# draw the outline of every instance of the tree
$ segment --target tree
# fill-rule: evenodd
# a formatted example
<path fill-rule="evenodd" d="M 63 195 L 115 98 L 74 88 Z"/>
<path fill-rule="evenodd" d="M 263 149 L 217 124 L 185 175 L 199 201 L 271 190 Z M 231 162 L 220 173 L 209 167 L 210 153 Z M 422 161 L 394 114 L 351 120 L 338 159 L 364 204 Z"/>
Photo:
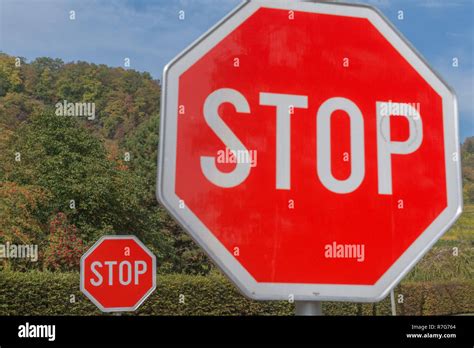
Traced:
<path fill-rule="evenodd" d="M 50 234 L 48 240 L 48 246 L 44 255 L 44 268 L 51 270 L 64 271 L 68 271 L 79 270 L 80 259 L 85 250 L 84 243 L 78 235 L 77 229 L 75 225 L 71 224 L 67 221 L 67 216 L 63 213 L 59 211 L 51 220 L 49 226 Z"/>
<path fill-rule="evenodd" d="M 63 61 L 59 59 L 54 59 L 46 57 L 41 57 L 34 60 L 31 64 L 31 66 L 34 72 L 34 96 L 47 104 L 55 103 L 57 95 L 55 88 L 55 84 L 59 73 L 63 67 Z M 24 75 L 27 76 L 26 69 L 24 69 L 25 71 Z"/>
<path fill-rule="evenodd" d="M 51 213 L 67 210 L 70 220 L 86 235 L 82 236 L 87 240 L 95 237 L 101 230 L 121 232 L 126 232 L 141 226 L 143 220 L 142 211 L 139 206 L 140 199 L 135 184 L 136 178 L 133 173 L 116 171 L 115 164 L 107 159 L 107 154 L 102 143 L 75 120 L 69 117 L 56 116 L 51 112 L 46 112 L 32 119 L 30 123 L 23 124 L 12 137 L 8 152 L 0 156 L 4 157 L 0 166 L 10 168 L 6 175 L 6 180 L 15 181 L 22 185 L 36 184 L 47 189 L 53 195 L 47 210 Z M 14 162 L 14 152 L 21 153 L 21 162 Z"/>
<path fill-rule="evenodd" d="M 16 58 L 0 53 L 0 97 L 5 95 L 9 92 L 20 92 L 22 88 L 23 82 L 21 76 L 20 68 L 16 66 Z"/>
<path fill-rule="evenodd" d="M 26 120 L 29 116 L 40 113 L 44 109 L 44 105 L 42 102 L 32 99 L 23 93 L 9 92 L 4 96 L 0 98 L 0 123 L 7 127 L 9 129 L 14 129 L 22 121 Z"/>
<path fill-rule="evenodd" d="M 159 118 L 158 114 L 154 114 L 147 120 L 141 123 L 134 132 L 125 138 L 121 145 L 124 152 L 128 152 L 130 155 L 130 160 L 129 165 L 131 170 L 138 174 L 142 179 L 143 177 L 144 185 L 149 189 L 149 199 L 151 204 L 156 202 L 155 196 L 155 192 L 157 168 L 157 153 L 159 137 L 158 135 L 159 127 Z"/>
<path fill-rule="evenodd" d="M 39 244 L 45 239 L 42 230 L 42 216 L 39 212 L 40 208 L 50 197 L 49 193 L 42 188 L 34 185 L 26 185 L 22 186 L 12 182 L 2 182 L 0 185 L 0 238 L 1 242 L 20 243 L 27 244 L 34 243 Z"/>
<path fill-rule="evenodd" d="M 18 245 L 31 244 L 39 246 L 43 246 L 46 238 L 43 228 L 44 222 L 44 214 L 42 214 L 42 206 L 47 202 L 50 197 L 49 193 L 45 190 L 37 186 L 31 185 L 21 186 L 13 182 L 6 182 L 2 181 L 0 185 L 0 243 L 4 244 L 8 243 Z M 2 259 L 2 268 L 23 269 L 27 264 L 28 260 L 22 259 Z"/>
<path fill-rule="evenodd" d="M 68 269 L 73 264 L 55 261 L 57 245 L 73 230 L 78 240 L 82 240 L 86 247 L 105 234 L 135 234 L 155 253 L 161 270 L 197 273 L 206 273 L 211 267 L 207 257 L 157 203 L 155 196 L 160 94 L 161 85 L 147 73 L 80 62 L 65 63 L 59 59 L 41 57 L 28 64 L 23 58 L 20 69 L 12 70 L 15 57 L 2 55 L 0 61 L 6 67 L 0 74 L 0 121 L 0 180 L 9 182 L 24 190 L 42 189 L 44 197 L 39 196 L 36 209 L 24 212 L 16 209 L 11 197 L 6 199 L 4 215 L 11 214 L 22 221 L 25 238 L 39 238 L 44 248 L 48 250 L 48 269 Z M 64 100 L 71 102 L 95 102 L 96 119 L 92 121 L 86 119 L 55 115 L 54 104 Z M 48 233 L 48 221 L 58 221 L 58 233 Z M 127 162 L 124 157 L 127 151 L 132 159 Z M 11 220 L 5 220 L 5 224 L 15 225 Z M 35 228 L 27 230 L 28 221 Z"/>
<path fill-rule="evenodd" d="M 151 242 L 166 257 L 164 251 L 169 249 L 170 240 L 160 232 L 159 219 L 156 219 L 150 207 L 143 203 L 148 200 L 148 190 L 141 178 L 124 165 L 123 161 L 109 159 L 103 143 L 72 117 L 57 116 L 50 112 L 46 112 L 31 119 L 29 123 L 25 123 L 14 133 L 9 142 L 8 151 L 0 155 L 0 169 L 6 168 L 5 179 L 16 182 L 20 185 L 37 185 L 51 192 L 51 198 L 44 210 L 48 217 L 60 212 L 67 212 L 69 223 L 77 227 L 79 236 L 87 245 L 105 234 L 134 234 L 146 241 Z M 14 151 L 21 153 L 21 162 L 14 162 Z"/>

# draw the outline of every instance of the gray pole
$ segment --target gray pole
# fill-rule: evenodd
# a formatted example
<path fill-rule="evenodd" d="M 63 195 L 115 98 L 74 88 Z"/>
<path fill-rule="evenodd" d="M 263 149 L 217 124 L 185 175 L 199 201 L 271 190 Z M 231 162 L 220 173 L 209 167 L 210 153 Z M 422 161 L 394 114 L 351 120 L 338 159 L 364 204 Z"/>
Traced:
<path fill-rule="evenodd" d="M 322 308 L 322 302 L 318 301 L 295 301 L 295 314 L 298 316 L 319 316 L 323 315 Z"/>
<path fill-rule="evenodd" d="M 396 304 L 395 299 L 394 290 L 393 288 L 390 292 L 391 305 L 392 313 L 393 316 L 396 316 Z"/>

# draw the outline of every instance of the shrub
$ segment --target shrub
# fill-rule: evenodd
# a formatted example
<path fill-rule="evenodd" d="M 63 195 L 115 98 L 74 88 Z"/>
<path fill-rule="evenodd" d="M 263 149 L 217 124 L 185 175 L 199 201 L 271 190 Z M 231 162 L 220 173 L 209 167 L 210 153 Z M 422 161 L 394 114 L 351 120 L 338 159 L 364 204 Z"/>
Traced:
<path fill-rule="evenodd" d="M 291 315 L 294 310 L 294 305 L 284 301 L 265 301 L 261 302 L 249 300 L 242 296 L 229 281 L 219 274 L 212 274 L 208 276 L 174 275 L 157 275 L 157 289 L 143 304 L 135 314 L 140 315 Z M 97 315 L 101 314 L 94 304 L 79 291 L 79 273 L 41 272 L 4 272 L 0 273 L 0 315 Z M 474 283 L 470 281 L 438 282 L 406 282 L 397 288 L 396 295 L 402 294 L 405 302 L 397 305 L 397 312 L 402 315 L 432 315 L 470 313 L 474 312 Z M 390 300 L 387 298 L 379 303 L 367 304 L 326 302 L 322 307 L 326 315 L 391 315 Z M 180 303 L 180 295 L 184 295 L 184 303 Z"/>
<path fill-rule="evenodd" d="M 61 270 L 66 271 L 79 268 L 80 259 L 84 251 L 84 244 L 78 235 L 76 226 L 68 223 L 66 215 L 60 211 L 50 222 L 50 231 L 48 247 L 44 257 L 44 267 L 51 270 Z"/>

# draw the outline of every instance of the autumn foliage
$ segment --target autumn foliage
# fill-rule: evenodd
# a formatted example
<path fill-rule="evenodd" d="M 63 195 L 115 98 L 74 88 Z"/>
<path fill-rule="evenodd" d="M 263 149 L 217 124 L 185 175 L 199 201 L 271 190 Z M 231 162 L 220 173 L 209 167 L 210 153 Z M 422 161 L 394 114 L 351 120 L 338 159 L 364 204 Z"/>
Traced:
<path fill-rule="evenodd" d="M 50 270 L 68 270 L 79 269 L 80 259 L 84 251 L 84 243 L 78 235 L 78 232 L 76 226 L 68 223 L 65 213 L 59 212 L 51 220 L 49 224 L 49 241 L 47 249 L 44 256 L 44 267 Z"/>

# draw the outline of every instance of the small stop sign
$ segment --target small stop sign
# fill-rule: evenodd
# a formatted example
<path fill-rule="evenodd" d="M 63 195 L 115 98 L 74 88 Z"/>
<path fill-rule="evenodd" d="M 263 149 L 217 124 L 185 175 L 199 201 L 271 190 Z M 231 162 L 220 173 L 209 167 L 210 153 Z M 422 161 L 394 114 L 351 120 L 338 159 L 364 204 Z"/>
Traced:
<path fill-rule="evenodd" d="M 135 311 L 140 305 L 154 290 L 156 286 L 156 260 L 154 254 L 134 236 L 105 236 L 100 239 L 82 256 L 80 268 L 81 278 L 81 291 L 104 312 Z"/>

